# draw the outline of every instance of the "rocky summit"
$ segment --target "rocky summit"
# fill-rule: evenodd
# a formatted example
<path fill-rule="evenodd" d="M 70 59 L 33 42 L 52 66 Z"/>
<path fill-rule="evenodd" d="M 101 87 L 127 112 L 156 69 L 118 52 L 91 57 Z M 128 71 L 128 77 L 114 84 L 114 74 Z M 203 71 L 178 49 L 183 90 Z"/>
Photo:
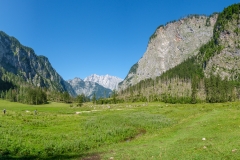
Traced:
<path fill-rule="evenodd" d="M 76 77 L 76 78 L 67 81 L 72 87 L 77 94 L 79 95 L 83 94 L 91 99 L 95 93 L 96 98 L 106 98 L 110 96 L 112 92 L 113 91 L 109 89 L 104 87 L 101 85 L 95 82 L 83 80 L 79 78 Z"/>
<path fill-rule="evenodd" d="M 188 58 L 198 53 L 201 46 L 209 41 L 213 35 L 213 28 L 218 16 L 216 13 L 208 17 L 204 16 L 194 15 L 169 23 L 164 26 L 162 25 L 157 28 L 154 34 L 150 37 L 147 49 L 143 56 L 137 63 L 133 65 L 129 72 L 124 81 L 119 84 L 119 89 L 124 89 L 127 87 L 135 84 L 142 80 L 149 78 L 153 78 L 159 76 L 166 71 L 176 66 Z"/>
<path fill-rule="evenodd" d="M 93 74 L 89 76 L 84 79 L 84 81 L 88 81 L 95 82 L 101 85 L 106 88 L 113 90 L 117 90 L 118 89 L 118 85 L 122 80 L 122 79 L 115 76 L 107 75 L 109 74 L 105 75 L 99 75 Z"/>

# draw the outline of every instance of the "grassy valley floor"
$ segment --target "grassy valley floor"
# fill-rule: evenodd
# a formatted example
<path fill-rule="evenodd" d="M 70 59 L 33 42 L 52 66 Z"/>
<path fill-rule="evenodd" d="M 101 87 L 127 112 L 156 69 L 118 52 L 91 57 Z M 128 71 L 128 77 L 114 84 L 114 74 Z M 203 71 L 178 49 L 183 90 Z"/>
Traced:
<path fill-rule="evenodd" d="M 154 103 L 136 103 L 109 105 L 95 105 L 88 103 L 81 107 L 70 107 L 70 104 L 66 104 L 50 102 L 49 104 L 36 106 L 16 103 L 0 100 L 0 110 L 6 109 L 6 114 L 0 113 L 0 159 L 81 159 L 85 160 L 114 159 L 124 160 L 131 159 L 141 160 L 150 159 L 234 159 L 239 159 L 240 155 L 240 102 L 212 104 L 176 104 Z M 38 110 L 36 116 L 34 110 Z"/>

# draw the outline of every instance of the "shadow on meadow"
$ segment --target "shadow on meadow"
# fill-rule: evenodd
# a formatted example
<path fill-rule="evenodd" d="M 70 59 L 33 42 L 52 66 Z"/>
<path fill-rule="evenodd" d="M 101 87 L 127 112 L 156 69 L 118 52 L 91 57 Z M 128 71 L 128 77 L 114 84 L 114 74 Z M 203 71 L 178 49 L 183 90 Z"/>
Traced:
<path fill-rule="evenodd" d="M 101 158 L 99 153 L 94 153 L 92 154 L 83 154 L 75 155 L 77 154 L 71 155 L 58 155 L 46 157 L 30 156 L 24 156 L 18 157 L 11 155 L 7 155 L 3 156 L 3 155 L 0 156 L 0 160 L 41 160 L 39 159 L 44 160 L 60 160 L 73 159 L 90 160 L 100 160 Z"/>

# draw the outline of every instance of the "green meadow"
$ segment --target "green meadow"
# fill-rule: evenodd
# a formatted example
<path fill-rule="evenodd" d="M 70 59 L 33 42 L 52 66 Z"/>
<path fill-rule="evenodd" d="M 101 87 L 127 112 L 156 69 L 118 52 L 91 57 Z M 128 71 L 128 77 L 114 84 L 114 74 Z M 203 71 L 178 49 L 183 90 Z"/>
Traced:
<path fill-rule="evenodd" d="M 50 159 L 77 159 L 90 160 L 109 159 L 130 160 L 134 159 L 138 160 L 155 159 L 176 159 L 180 160 L 189 159 L 240 159 L 240 102 L 234 102 L 210 104 L 209 103 L 195 104 L 176 104 L 154 103 L 129 103 L 105 105 L 94 105 L 91 103 L 85 103 L 81 108 L 74 105 L 60 103 L 50 102 L 44 105 L 29 105 L 0 100 L 0 159 Z M 2 114 L 5 107 L 6 115 Z M 37 109 L 37 114 L 33 111 Z"/>

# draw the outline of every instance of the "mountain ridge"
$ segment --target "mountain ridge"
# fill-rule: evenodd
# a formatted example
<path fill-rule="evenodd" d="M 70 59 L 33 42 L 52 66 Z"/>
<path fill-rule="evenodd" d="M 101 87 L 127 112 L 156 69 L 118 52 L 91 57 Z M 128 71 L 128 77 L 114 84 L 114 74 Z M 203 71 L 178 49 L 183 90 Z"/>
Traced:
<path fill-rule="evenodd" d="M 110 74 L 102 75 L 93 74 L 89 76 L 85 78 L 84 77 L 84 81 L 88 81 L 95 82 L 101 85 L 106 88 L 108 88 L 112 90 L 116 90 L 118 89 L 118 85 L 122 80 L 121 78 L 114 76 L 108 75 Z"/>
<path fill-rule="evenodd" d="M 6 71 L 11 73 L 24 79 L 28 83 L 38 87 L 45 87 L 51 89 L 49 90 L 54 90 L 62 92 L 66 91 L 73 96 L 76 96 L 76 94 L 72 88 L 56 71 L 52 66 L 47 57 L 40 55 L 41 56 L 36 55 L 33 49 L 29 47 L 23 45 L 14 37 L 8 35 L 2 31 L 0 31 L 0 67 L 3 67 Z"/>
<path fill-rule="evenodd" d="M 129 86 L 133 85 L 145 79 L 149 78 L 153 78 L 159 76 L 163 73 L 184 61 L 185 60 L 190 57 L 197 54 L 200 47 L 209 41 L 213 34 L 213 27 L 217 19 L 218 14 L 214 14 L 208 17 L 204 16 L 192 15 L 192 16 L 168 23 L 164 27 L 163 25 L 159 26 L 150 38 L 147 47 L 146 51 L 140 60 L 135 64 L 131 68 L 128 73 L 126 77 L 119 85 L 120 90 L 124 89 Z"/>
<path fill-rule="evenodd" d="M 108 98 L 111 94 L 112 92 L 113 91 L 109 89 L 104 87 L 101 85 L 95 82 L 89 81 L 85 81 L 80 78 L 76 77 L 74 79 L 66 81 L 72 86 L 77 95 L 85 94 L 84 95 L 91 99 L 93 98 L 93 97 L 95 93 L 96 98 Z"/>
<path fill-rule="evenodd" d="M 162 73 L 160 76 L 144 78 L 135 84 L 131 83 L 135 76 L 139 67 L 139 63 L 134 64 L 131 68 L 125 80 L 125 88 L 122 88 L 119 92 L 119 98 L 125 101 L 161 101 L 169 103 L 187 103 L 208 102 L 213 103 L 240 100 L 240 62 L 239 64 L 240 57 L 240 3 L 238 4 L 234 4 L 226 8 L 217 15 L 217 19 L 212 28 L 212 35 L 206 43 L 197 48 L 196 53 L 191 56 L 187 57 L 187 59 Z M 211 17 L 206 19 L 206 25 L 211 24 Z M 194 41 L 190 44 L 194 45 Z M 119 85 L 124 85 L 123 83 Z M 156 36 L 152 38 L 158 37 Z"/>

